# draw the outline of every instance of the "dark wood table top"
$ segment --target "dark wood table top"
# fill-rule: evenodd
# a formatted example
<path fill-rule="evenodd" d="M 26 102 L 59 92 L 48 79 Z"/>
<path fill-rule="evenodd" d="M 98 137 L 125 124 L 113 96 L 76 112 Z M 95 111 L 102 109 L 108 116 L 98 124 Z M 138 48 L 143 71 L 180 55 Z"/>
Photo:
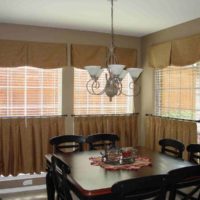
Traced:
<path fill-rule="evenodd" d="M 72 153 L 68 154 L 56 153 L 55 155 L 68 164 L 71 168 L 70 179 L 71 184 L 83 195 L 87 197 L 91 197 L 93 196 L 111 194 L 111 188 L 113 184 L 119 181 L 128 179 L 133 178 L 159 174 L 166 174 L 170 170 L 193 165 L 190 162 L 177 159 L 171 157 L 160 153 L 149 150 L 143 147 L 137 147 L 139 155 L 149 157 L 152 161 L 152 165 L 144 167 L 138 170 L 124 170 L 110 171 L 98 166 L 94 166 L 90 164 L 89 156 L 96 156 L 100 155 L 100 151 L 88 151 Z M 49 153 L 46 157 L 47 161 L 51 161 L 51 156 Z"/>

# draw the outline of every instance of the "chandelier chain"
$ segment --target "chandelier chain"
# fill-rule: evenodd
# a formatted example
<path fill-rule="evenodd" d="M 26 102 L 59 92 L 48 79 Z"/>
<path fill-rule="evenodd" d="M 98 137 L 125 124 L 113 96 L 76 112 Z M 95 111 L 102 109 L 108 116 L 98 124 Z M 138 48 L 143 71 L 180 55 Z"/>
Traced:
<path fill-rule="evenodd" d="M 114 48 L 115 47 L 114 42 L 114 23 L 113 14 L 114 16 L 113 7 L 113 0 L 111 0 L 111 42 L 112 40 L 111 48 Z"/>

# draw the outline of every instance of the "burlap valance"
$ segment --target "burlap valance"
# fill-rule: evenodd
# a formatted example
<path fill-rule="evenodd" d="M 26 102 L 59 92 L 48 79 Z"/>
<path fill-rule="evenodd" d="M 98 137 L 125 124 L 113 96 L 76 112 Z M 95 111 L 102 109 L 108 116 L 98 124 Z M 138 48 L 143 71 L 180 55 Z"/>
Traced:
<path fill-rule="evenodd" d="M 60 67 L 67 66 L 67 49 L 65 44 L 48 43 L 32 42 L 14 41 L 4 40 L 0 40 L 0 67 L 8 67 L 29 66 L 45 68 L 55 68 Z"/>
<path fill-rule="evenodd" d="M 172 48 L 171 61 L 171 65 L 181 66 L 193 64 L 200 61 L 200 35 L 195 35 L 197 36 L 194 36 L 182 39 L 176 40 L 172 42 Z"/>
<path fill-rule="evenodd" d="M 27 43 L 23 42 L 16 41 L 0 40 L 0 67 L 8 67 L 25 66 L 27 63 Z"/>
<path fill-rule="evenodd" d="M 79 68 L 83 68 L 88 65 L 94 65 L 105 66 L 106 60 L 106 47 L 102 46 L 92 45 L 88 45 L 72 44 L 71 47 L 71 65 Z"/>
<path fill-rule="evenodd" d="M 164 43 L 157 45 L 152 46 L 149 53 L 149 63 L 151 67 L 158 68 L 163 68 L 170 65 L 171 49 L 171 42 L 168 42 Z"/>
<path fill-rule="evenodd" d="M 118 61 L 118 63 L 126 65 L 126 67 L 136 67 L 137 65 L 137 51 L 136 49 L 124 48 L 117 47 L 116 50 L 116 54 Z"/>
<path fill-rule="evenodd" d="M 200 35 L 196 35 L 190 37 L 179 39 L 164 43 L 156 45 L 151 46 L 149 53 L 149 64 L 151 67 L 158 68 L 163 68 L 169 66 L 169 65 L 182 66 L 190 65 L 200 61 Z"/>
<path fill-rule="evenodd" d="M 106 60 L 108 49 L 107 47 L 103 46 L 90 45 L 86 45 L 72 44 L 71 47 L 71 65 L 77 67 L 82 68 L 85 66 L 90 65 L 94 65 L 105 66 L 106 64 Z M 137 50 L 133 49 L 125 48 L 121 48 L 117 47 L 115 50 L 116 55 L 119 63 L 122 64 L 126 65 L 128 67 L 136 67 L 137 63 Z"/>
<path fill-rule="evenodd" d="M 35 42 L 30 42 L 32 43 L 28 43 L 28 65 L 31 66 L 46 68 L 51 68 L 62 67 L 67 66 L 67 49 L 65 44 L 44 43 Z"/>

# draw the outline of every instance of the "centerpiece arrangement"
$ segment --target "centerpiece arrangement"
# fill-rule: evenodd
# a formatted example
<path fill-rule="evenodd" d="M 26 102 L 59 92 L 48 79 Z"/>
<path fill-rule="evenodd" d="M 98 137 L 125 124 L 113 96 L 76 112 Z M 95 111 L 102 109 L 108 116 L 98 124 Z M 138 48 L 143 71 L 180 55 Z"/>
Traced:
<path fill-rule="evenodd" d="M 113 148 L 105 149 L 105 153 L 101 153 L 102 155 L 102 161 L 105 163 L 115 165 L 120 165 L 134 163 L 137 155 L 137 150 L 132 147 L 127 147 L 121 148 L 111 147 Z"/>

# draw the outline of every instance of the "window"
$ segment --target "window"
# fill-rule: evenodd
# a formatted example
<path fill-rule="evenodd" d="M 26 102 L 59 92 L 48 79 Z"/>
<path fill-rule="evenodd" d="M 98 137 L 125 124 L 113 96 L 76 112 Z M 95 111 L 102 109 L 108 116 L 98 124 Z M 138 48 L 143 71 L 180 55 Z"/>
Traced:
<path fill-rule="evenodd" d="M 86 70 L 74 68 L 74 113 L 77 114 L 118 114 L 131 113 L 134 111 L 133 106 L 133 97 L 121 95 L 113 98 L 111 103 L 108 98 L 105 94 L 101 95 L 92 95 L 87 92 L 86 85 L 87 81 L 91 78 Z M 132 80 L 128 73 L 123 81 L 123 86 L 125 90 L 124 93 L 131 95 L 132 94 L 132 90 L 127 87 Z M 106 68 L 99 79 L 102 88 L 102 90 L 105 85 L 105 78 Z"/>
<path fill-rule="evenodd" d="M 37 116 L 56 115 L 61 114 L 61 95 L 62 69 L 44 69 L 29 67 L 17 67 L 15 68 L 0 68 L 0 116 Z"/>
<path fill-rule="evenodd" d="M 177 67 L 171 66 L 164 69 L 159 70 L 155 70 L 155 113 L 158 115 L 176 118 L 187 119 L 195 120 L 200 118 L 200 65 L 190 65 L 192 66 L 181 67 Z"/>

